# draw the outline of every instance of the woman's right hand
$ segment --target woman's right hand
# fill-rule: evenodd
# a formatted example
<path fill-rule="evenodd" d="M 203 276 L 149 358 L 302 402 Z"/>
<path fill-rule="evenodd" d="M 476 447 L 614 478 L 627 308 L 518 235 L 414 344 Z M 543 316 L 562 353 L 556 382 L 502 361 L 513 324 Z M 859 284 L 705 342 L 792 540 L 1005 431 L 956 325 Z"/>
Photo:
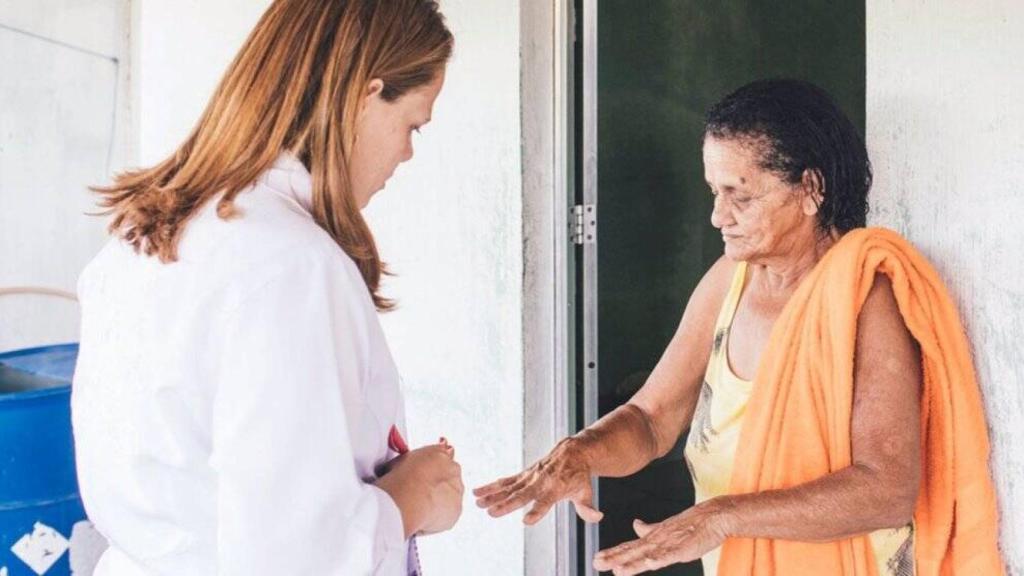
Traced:
<path fill-rule="evenodd" d="M 389 494 L 401 512 L 407 538 L 416 534 L 430 534 L 445 531 L 453 527 L 461 514 L 464 489 L 461 477 L 461 466 L 454 460 L 452 450 L 445 444 L 435 444 L 413 450 L 388 463 L 386 473 L 377 480 L 376 485 Z"/>
<path fill-rule="evenodd" d="M 532 507 L 524 517 L 524 524 L 533 525 L 543 518 L 551 507 L 559 501 L 567 499 L 572 501 L 579 516 L 587 523 L 599 522 L 604 515 L 594 508 L 590 466 L 578 439 L 566 438 L 554 447 L 551 452 L 532 466 L 520 473 L 477 488 L 473 491 L 479 507 L 486 508 L 492 517 L 500 517 L 533 502 Z"/>

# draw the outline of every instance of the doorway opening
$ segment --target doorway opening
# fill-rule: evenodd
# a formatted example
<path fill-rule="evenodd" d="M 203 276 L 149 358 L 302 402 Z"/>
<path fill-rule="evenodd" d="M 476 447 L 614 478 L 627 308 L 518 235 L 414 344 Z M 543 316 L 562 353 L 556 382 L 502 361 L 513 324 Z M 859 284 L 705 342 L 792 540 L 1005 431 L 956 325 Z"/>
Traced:
<path fill-rule="evenodd" d="M 578 243 L 573 261 L 576 299 L 574 360 L 574 419 L 582 428 L 628 400 L 643 384 L 673 334 L 692 291 L 705 272 L 723 254 L 720 234 L 709 223 L 713 200 L 704 181 L 701 150 L 704 113 L 711 105 L 741 85 L 761 78 L 790 77 L 808 80 L 828 90 L 863 133 L 865 121 L 865 4 L 859 0 L 796 0 L 780 4 L 748 0 L 649 0 L 641 4 L 623 0 L 574 0 L 575 20 L 573 81 L 574 171 L 574 204 L 597 215 L 595 239 Z M 693 488 L 683 457 L 684 434 L 673 450 L 627 478 L 601 478 L 597 483 L 597 507 L 606 514 L 598 527 L 576 523 L 576 574 L 591 574 L 592 553 L 635 538 L 632 520 L 660 521 L 693 505 Z M 702 573 L 699 562 L 665 568 L 651 574 L 696 576 Z"/>

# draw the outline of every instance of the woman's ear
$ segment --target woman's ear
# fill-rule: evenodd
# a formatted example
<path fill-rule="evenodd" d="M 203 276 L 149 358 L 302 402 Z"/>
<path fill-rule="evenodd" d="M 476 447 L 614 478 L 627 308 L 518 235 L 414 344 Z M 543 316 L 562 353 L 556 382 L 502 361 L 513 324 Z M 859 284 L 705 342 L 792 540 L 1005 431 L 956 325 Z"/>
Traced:
<path fill-rule="evenodd" d="M 367 84 L 365 98 L 370 98 L 378 95 L 382 93 L 384 87 L 384 83 L 382 79 L 378 78 L 374 78 Z"/>
<path fill-rule="evenodd" d="M 376 98 L 380 98 L 384 88 L 384 82 L 378 78 L 373 78 L 367 85 L 364 92 L 364 96 L 361 102 L 359 112 L 362 113 L 370 103 L 372 101 Z"/>
<path fill-rule="evenodd" d="M 824 191 L 824 182 L 820 171 L 816 169 L 807 169 L 803 171 L 801 185 L 803 189 L 802 208 L 803 212 L 808 216 L 812 216 L 816 215 L 823 201 Z"/>

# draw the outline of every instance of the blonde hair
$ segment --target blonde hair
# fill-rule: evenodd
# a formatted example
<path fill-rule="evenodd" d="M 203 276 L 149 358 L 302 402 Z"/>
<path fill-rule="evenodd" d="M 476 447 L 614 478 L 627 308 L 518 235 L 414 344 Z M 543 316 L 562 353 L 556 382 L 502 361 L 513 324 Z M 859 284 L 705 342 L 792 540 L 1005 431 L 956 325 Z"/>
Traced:
<path fill-rule="evenodd" d="M 395 304 L 379 294 L 380 276 L 386 272 L 369 229 L 352 194 L 348 164 L 354 139 L 353 121 L 370 80 L 383 80 L 382 98 L 392 102 L 410 90 L 430 83 L 443 69 L 452 53 L 453 39 L 435 0 L 274 0 L 229 67 L 193 132 L 172 155 L 153 167 L 120 173 L 110 186 L 92 188 L 102 196 L 100 204 L 113 217 L 109 230 L 139 251 L 167 263 L 177 260 L 177 244 L 188 221 L 205 202 L 220 194 L 216 213 L 225 220 L 236 215 L 233 199 L 271 166 L 283 150 L 295 153 L 312 175 L 313 218 L 337 243 L 342 250 L 355 261 L 379 311 L 391 309 Z"/>

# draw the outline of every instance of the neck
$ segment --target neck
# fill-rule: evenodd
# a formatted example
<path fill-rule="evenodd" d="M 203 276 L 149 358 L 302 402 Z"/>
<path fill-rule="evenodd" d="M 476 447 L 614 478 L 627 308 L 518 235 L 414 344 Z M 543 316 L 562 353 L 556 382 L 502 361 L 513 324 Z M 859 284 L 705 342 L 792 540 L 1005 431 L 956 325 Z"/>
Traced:
<path fill-rule="evenodd" d="M 813 268 L 821 258 L 838 240 L 838 236 L 834 233 L 822 235 L 815 232 L 812 242 L 800 242 L 784 253 L 764 258 L 752 263 L 761 268 L 764 285 L 772 292 L 791 292 L 799 283 Z"/>

